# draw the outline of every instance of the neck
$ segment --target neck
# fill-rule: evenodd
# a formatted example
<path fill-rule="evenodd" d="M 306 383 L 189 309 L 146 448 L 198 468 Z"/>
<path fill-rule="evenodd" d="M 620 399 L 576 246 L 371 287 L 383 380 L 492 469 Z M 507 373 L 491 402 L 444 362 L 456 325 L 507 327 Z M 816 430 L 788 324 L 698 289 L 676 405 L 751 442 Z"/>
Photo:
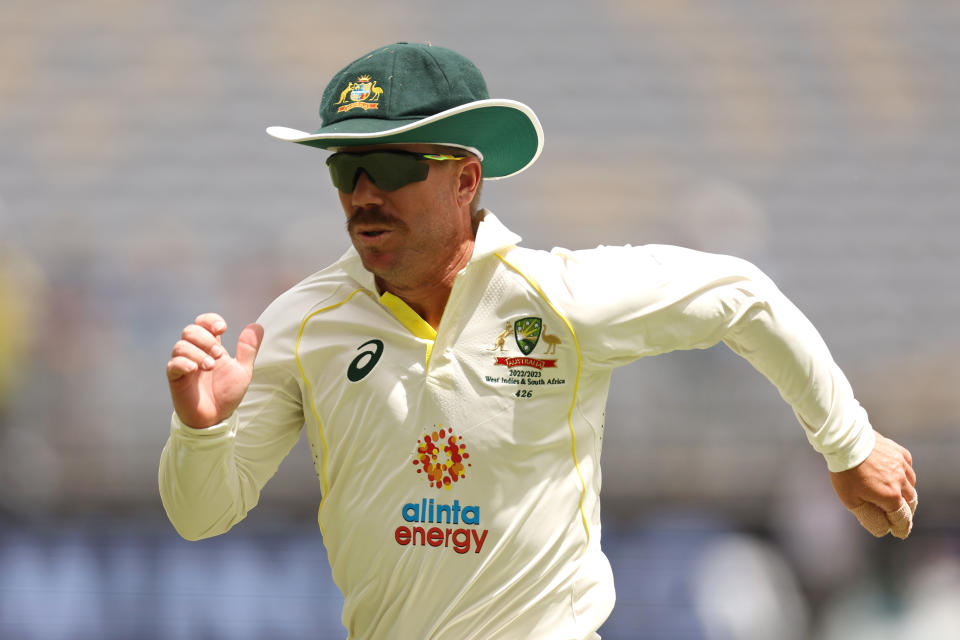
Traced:
<path fill-rule="evenodd" d="M 472 256 L 474 244 L 472 240 L 463 244 L 455 257 L 441 274 L 436 274 L 426 283 L 408 284 L 388 281 L 378 276 L 375 281 L 380 292 L 388 291 L 403 300 L 425 321 L 436 330 L 439 325 L 457 275 L 467 264 Z"/>

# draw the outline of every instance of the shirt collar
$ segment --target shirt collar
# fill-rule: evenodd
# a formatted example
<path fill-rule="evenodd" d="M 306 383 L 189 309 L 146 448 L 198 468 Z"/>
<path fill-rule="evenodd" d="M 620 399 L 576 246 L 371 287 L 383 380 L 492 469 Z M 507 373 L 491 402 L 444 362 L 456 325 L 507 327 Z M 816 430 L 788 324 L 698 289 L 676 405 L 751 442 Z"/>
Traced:
<path fill-rule="evenodd" d="M 506 228 L 493 213 L 486 209 L 485 216 L 479 225 L 474 248 L 470 261 L 471 263 L 491 255 L 499 251 L 516 245 L 521 240 L 520 236 Z M 376 293 L 377 289 L 373 273 L 364 268 L 360 256 L 352 245 L 335 264 L 366 289 Z"/>

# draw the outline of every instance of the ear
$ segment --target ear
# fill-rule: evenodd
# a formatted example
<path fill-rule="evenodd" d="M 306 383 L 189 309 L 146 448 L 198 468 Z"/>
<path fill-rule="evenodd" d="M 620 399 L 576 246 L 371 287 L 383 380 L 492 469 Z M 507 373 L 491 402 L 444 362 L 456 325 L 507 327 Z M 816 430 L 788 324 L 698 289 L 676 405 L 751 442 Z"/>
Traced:
<path fill-rule="evenodd" d="M 459 206 L 468 206 L 473 200 L 474 196 L 479 188 L 482 180 L 482 167 L 480 162 L 477 158 L 470 156 L 459 163 L 457 190 L 457 201 Z"/>

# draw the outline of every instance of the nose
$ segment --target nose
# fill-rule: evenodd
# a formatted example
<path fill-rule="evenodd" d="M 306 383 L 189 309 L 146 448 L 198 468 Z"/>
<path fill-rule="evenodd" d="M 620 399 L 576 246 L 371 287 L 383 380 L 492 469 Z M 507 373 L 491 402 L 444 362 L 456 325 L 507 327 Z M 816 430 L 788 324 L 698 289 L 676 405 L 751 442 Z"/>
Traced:
<path fill-rule="evenodd" d="M 355 207 L 363 208 L 373 205 L 379 205 L 383 204 L 383 192 L 374 184 L 372 180 L 366 172 L 361 170 L 357 178 L 353 192 L 349 194 L 351 203 Z"/>

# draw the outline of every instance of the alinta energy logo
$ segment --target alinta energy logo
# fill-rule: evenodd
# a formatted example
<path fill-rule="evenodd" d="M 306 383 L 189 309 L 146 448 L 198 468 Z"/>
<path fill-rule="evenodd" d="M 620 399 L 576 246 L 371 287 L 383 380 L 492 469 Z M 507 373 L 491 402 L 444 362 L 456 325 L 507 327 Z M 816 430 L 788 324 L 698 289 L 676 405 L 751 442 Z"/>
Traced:
<path fill-rule="evenodd" d="M 472 549 L 476 553 L 480 553 L 488 533 L 486 529 L 480 530 L 480 505 L 461 505 L 457 498 L 450 504 L 441 503 L 433 498 L 424 498 L 419 501 L 408 502 L 401 507 L 401 517 L 407 524 L 402 524 L 395 529 L 395 541 L 402 546 L 418 546 L 440 548 L 452 548 L 457 554 L 465 554 Z M 454 484 L 465 478 L 470 456 L 462 437 L 454 434 L 451 428 L 438 425 L 418 439 L 413 462 L 418 474 L 425 474 L 430 488 L 451 490 Z"/>
<path fill-rule="evenodd" d="M 422 438 L 418 440 L 418 445 L 413 462 L 418 474 L 425 473 L 430 486 L 439 489 L 443 488 L 450 490 L 453 483 L 457 482 L 466 475 L 466 467 L 472 466 L 467 461 L 471 455 L 466 451 L 466 445 L 461 437 L 454 435 L 452 429 L 444 429 L 441 424 L 439 429 L 424 434 Z"/>

